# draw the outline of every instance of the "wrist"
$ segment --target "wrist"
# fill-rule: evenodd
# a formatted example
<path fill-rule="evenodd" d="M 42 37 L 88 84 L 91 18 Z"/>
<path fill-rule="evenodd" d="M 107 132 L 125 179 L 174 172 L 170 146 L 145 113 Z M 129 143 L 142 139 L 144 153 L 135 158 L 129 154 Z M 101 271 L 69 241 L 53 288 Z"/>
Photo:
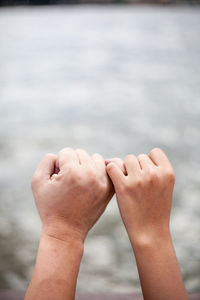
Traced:
<path fill-rule="evenodd" d="M 66 227 L 65 231 L 59 230 L 57 229 L 59 228 L 55 228 L 44 226 L 43 225 L 42 229 L 40 241 L 46 240 L 48 243 L 54 244 L 55 247 L 59 247 L 61 246 L 66 248 L 70 247 L 70 249 L 73 249 L 82 256 L 83 255 L 84 247 L 84 241 L 81 235 L 75 232 L 76 231 L 68 230 Z"/>
<path fill-rule="evenodd" d="M 135 251 L 139 250 L 140 251 L 144 249 L 150 249 L 153 247 L 154 247 L 158 248 L 162 246 L 170 243 L 171 245 L 172 241 L 170 231 L 167 227 L 165 230 L 159 231 L 155 231 L 141 232 L 131 235 L 129 235 L 130 240 L 133 250 Z"/>
<path fill-rule="evenodd" d="M 51 219 L 47 221 L 49 222 L 44 222 L 42 225 L 42 234 L 44 234 L 47 236 L 60 240 L 64 242 L 74 242 L 76 241 L 80 243 L 84 244 L 84 243 L 86 236 L 83 231 L 79 229 L 74 226 L 69 224 L 65 221 L 58 219 Z"/>

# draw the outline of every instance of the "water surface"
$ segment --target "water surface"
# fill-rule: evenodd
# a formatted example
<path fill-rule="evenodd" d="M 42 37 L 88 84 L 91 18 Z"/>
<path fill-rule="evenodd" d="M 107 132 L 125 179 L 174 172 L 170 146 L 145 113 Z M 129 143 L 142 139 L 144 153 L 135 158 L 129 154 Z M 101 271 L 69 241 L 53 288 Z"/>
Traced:
<path fill-rule="evenodd" d="M 56 152 L 66 146 L 84 148 L 90 153 L 99 152 L 106 157 L 118 156 L 123 158 L 127 153 L 147 153 L 155 146 L 163 147 L 172 162 L 176 173 L 176 185 L 171 222 L 174 243 L 187 289 L 192 292 L 200 289 L 200 253 L 199 249 L 200 235 L 200 95 L 200 10 L 196 7 L 186 7 L 110 6 L 55 6 L 57 7 L 1 8 L 0 13 L 0 160 L 1 164 L 0 183 L 1 190 L 0 201 L 0 288 L 25 289 L 30 278 L 38 245 L 40 229 L 40 221 L 35 208 L 29 184 L 33 172 L 38 162 L 46 152 Z M 134 257 L 115 202 L 114 197 L 106 212 L 88 237 L 78 283 L 78 291 L 106 291 L 125 292 L 136 291 L 140 289 Z"/>

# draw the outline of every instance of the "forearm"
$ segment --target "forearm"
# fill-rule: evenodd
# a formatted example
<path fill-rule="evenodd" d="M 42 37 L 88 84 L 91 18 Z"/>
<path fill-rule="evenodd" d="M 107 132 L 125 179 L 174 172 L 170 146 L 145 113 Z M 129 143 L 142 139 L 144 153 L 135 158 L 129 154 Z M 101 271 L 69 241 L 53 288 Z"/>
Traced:
<path fill-rule="evenodd" d="M 141 237 L 137 240 L 132 243 L 133 248 L 135 253 L 137 265 L 141 283 L 144 299 L 153 300 L 184 300 L 188 299 L 177 260 L 175 252 L 171 238 L 170 233 L 164 235 L 159 237 L 155 234 L 155 238 L 151 237 L 150 235 Z"/>
<path fill-rule="evenodd" d="M 81 260 L 83 253 L 83 245 L 81 241 L 75 240 L 71 240 L 65 241 L 54 238 L 56 237 L 51 237 L 43 233 L 41 236 L 35 268 L 33 276 L 26 295 L 25 300 L 41 299 L 45 300 L 46 299 L 51 300 L 57 299 L 62 300 L 74 300 L 75 296 L 76 283 L 78 275 Z"/>

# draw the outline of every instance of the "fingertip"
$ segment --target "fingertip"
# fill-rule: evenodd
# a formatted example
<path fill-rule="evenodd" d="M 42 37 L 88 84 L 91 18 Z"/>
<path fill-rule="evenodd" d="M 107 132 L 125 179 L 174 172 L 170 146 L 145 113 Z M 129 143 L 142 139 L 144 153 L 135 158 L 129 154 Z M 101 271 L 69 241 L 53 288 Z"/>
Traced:
<path fill-rule="evenodd" d="M 56 161 L 58 157 L 56 154 L 50 153 L 48 153 L 44 156 L 50 161 Z"/>
<path fill-rule="evenodd" d="M 151 155 L 155 153 L 164 153 L 164 152 L 161 148 L 157 147 L 154 148 L 150 151 L 149 155 Z"/>
<path fill-rule="evenodd" d="M 106 169 L 108 172 L 109 173 L 116 174 L 120 175 L 124 173 L 121 172 L 123 172 L 120 167 L 119 167 L 117 163 L 111 161 L 111 162 L 108 163 L 106 167 Z"/>
<path fill-rule="evenodd" d="M 171 167 L 171 164 L 167 156 L 163 150 L 159 148 L 155 148 L 153 149 L 152 149 L 149 155 L 149 156 L 154 163 L 158 166 L 164 166 L 165 168 L 169 166 L 170 165 Z"/>
<path fill-rule="evenodd" d="M 110 161 L 110 162 L 107 163 L 106 168 L 108 171 L 112 169 L 115 165 L 114 163 Z"/>

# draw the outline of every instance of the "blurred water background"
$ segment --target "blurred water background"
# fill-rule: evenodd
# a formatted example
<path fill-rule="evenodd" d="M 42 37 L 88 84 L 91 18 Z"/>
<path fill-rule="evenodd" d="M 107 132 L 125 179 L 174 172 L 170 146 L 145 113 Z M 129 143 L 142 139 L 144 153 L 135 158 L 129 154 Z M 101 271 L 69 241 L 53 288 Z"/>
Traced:
<path fill-rule="evenodd" d="M 129 153 L 148 153 L 153 147 L 158 146 L 164 149 L 171 160 L 176 172 L 176 184 L 171 222 L 173 237 L 184 280 L 188 291 L 200 291 L 200 111 L 200 7 L 101 6 L 55 6 L 57 7 L 1 8 L 0 13 L 0 161 L 1 165 L 0 184 L 0 288 L 25 289 L 31 276 L 40 234 L 40 221 L 35 208 L 30 186 L 30 180 L 37 163 L 46 152 L 56 153 L 65 146 L 85 149 L 90 153 L 99 152 L 105 157 L 118 156 L 122 158 Z M 78 291 L 104 291 L 127 292 L 140 290 L 139 281 L 134 257 L 115 202 L 114 197 L 104 215 L 89 235 L 86 244 L 84 257 L 78 282 Z"/>

